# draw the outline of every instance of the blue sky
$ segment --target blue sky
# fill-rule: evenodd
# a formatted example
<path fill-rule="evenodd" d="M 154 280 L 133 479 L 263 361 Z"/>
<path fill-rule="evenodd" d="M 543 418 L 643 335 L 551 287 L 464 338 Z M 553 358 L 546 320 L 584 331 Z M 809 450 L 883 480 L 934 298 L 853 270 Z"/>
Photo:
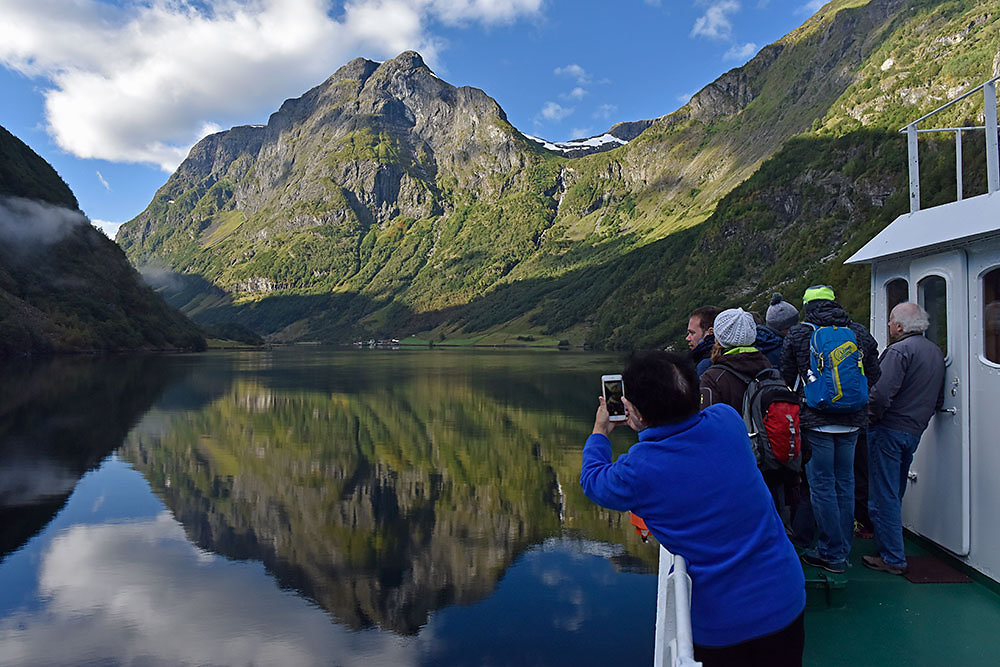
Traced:
<path fill-rule="evenodd" d="M 440 77 L 453 84 L 480 87 L 499 102 L 514 125 L 524 133 L 558 141 L 599 134 L 618 121 L 654 118 L 678 109 L 693 94 L 727 70 L 742 65 L 760 49 L 795 28 L 822 5 L 818 0 L 425 0 L 148 0 L 137 2 L 100 0 L 0 0 L 0 123 L 51 163 L 74 191 L 86 215 L 109 231 L 141 212 L 199 137 L 240 124 L 263 124 L 285 99 L 299 96 L 356 56 L 384 61 L 407 49 L 417 49 Z"/>

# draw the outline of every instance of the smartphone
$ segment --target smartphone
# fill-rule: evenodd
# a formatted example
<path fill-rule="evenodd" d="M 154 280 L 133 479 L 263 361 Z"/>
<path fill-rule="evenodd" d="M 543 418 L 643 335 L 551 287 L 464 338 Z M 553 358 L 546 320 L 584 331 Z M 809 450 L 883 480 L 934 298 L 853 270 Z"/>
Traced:
<path fill-rule="evenodd" d="M 623 400 L 624 396 L 624 386 L 621 374 L 602 375 L 602 388 L 606 406 L 610 416 L 610 421 L 615 422 L 621 422 L 626 420 L 625 407 Z"/>

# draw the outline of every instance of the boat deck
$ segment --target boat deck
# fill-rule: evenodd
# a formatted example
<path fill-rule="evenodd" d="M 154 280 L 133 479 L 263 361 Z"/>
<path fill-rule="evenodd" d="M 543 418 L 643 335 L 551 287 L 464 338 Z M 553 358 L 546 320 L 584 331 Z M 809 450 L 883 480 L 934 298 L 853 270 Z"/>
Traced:
<path fill-rule="evenodd" d="M 861 556 L 876 552 L 872 540 L 855 540 L 850 567 L 845 575 L 831 576 L 834 585 L 828 587 L 821 571 L 804 565 L 807 580 L 806 645 L 804 664 L 810 667 L 905 665 L 909 667 L 956 665 L 973 666 L 1000 665 L 1000 587 L 975 576 L 970 583 L 912 583 L 903 577 L 869 570 L 862 565 Z M 913 539 L 906 538 L 907 557 L 931 554 L 941 557 Z"/>

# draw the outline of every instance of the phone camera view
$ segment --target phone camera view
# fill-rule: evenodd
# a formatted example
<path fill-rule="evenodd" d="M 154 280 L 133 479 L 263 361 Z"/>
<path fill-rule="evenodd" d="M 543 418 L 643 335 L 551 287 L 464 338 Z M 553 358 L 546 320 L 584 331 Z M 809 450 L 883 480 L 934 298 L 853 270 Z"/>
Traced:
<path fill-rule="evenodd" d="M 621 416 L 625 414 L 625 407 L 623 401 L 623 382 L 620 380 L 604 381 L 604 390 L 606 405 L 609 415 L 614 416 Z"/>

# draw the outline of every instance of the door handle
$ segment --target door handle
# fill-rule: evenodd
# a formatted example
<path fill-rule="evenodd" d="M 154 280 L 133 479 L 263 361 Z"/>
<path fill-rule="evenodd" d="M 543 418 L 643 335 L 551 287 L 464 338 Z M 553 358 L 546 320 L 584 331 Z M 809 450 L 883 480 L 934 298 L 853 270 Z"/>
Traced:
<path fill-rule="evenodd" d="M 953 407 L 949 407 L 951 408 L 942 408 L 937 412 L 949 413 L 953 416 L 957 416 L 957 408 Z"/>

